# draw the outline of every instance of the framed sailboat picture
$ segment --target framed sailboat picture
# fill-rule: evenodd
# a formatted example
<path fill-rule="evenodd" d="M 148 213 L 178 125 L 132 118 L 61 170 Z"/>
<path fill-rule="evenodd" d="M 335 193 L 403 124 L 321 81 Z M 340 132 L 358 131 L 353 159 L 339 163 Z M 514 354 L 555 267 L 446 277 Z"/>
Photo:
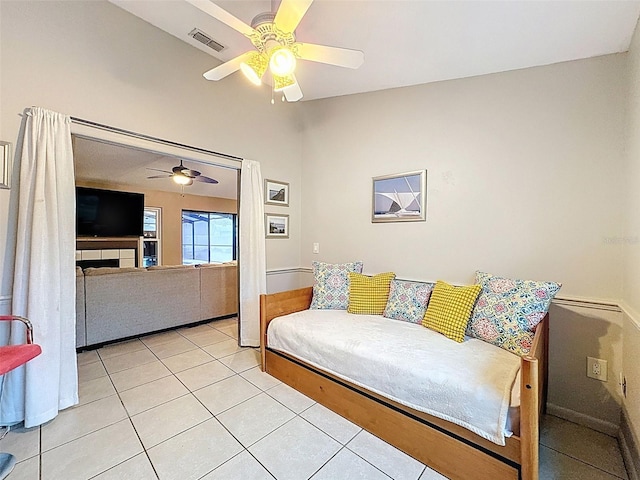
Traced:
<path fill-rule="evenodd" d="M 374 177 L 373 182 L 372 223 L 390 222 L 426 221 L 426 186 L 427 170 Z"/>

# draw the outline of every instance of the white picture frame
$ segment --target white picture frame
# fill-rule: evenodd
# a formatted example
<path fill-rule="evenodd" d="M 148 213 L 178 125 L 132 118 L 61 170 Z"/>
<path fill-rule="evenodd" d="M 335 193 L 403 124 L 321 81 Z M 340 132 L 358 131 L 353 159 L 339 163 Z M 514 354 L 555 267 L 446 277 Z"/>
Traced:
<path fill-rule="evenodd" d="M 372 214 L 371 220 L 374 223 L 426 221 L 427 170 L 421 170 L 396 174 L 373 177 Z"/>
<path fill-rule="evenodd" d="M 289 183 L 266 179 L 264 181 L 265 203 L 268 205 L 289 206 Z"/>
<path fill-rule="evenodd" d="M 266 238 L 289 238 L 289 215 L 276 214 L 270 213 L 265 213 L 265 222 Z"/>

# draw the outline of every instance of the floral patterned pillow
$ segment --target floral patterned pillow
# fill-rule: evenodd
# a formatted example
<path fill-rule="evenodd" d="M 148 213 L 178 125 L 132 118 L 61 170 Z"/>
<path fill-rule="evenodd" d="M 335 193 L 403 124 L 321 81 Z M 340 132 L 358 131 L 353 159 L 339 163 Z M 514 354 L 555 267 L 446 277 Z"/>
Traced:
<path fill-rule="evenodd" d="M 530 351 L 536 326 L 540 323 L 546 314 L 553 298 L 561 288 L 561 284 L 552 282 L 541 282 L 526 280 L 517 280 L 500 277 L 477 271 L 476 276 L 476 282 L 482 286 L 482 291 L 478 299 L 467 329 L 467 335 L 472 336 L 498 346 L 520 356 L 526 356 Z"/>
<path fill-rule="evenodd" d="M 340 264 L 331 264 L 312 261 L 315 282 L 313 288 L 313 296 L 310 309 L 329 309 L 346 310 L 349 302 L 349 283 L 348 272 L 362 273 L 363 265 L 362 261 Z"/>
<path fill-rule="evenodd" d="M 389 318 L 406 321 L 412 323 L 421 324 L 434 284 L 428 283 L 398 280 L 392 280 L 390 288 L 389 298 L 386 305 L 383 316 Z"/>

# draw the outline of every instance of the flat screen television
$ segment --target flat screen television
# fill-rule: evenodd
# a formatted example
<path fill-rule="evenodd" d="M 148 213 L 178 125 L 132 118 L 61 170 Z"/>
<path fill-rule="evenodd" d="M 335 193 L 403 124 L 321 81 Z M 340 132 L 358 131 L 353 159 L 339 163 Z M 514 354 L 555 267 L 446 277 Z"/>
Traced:
<path fill-rule="evenodd" d="M 76 187 L 76 237 L 116 237 L 143 236 L 144 194 L 80 187 Z"/>

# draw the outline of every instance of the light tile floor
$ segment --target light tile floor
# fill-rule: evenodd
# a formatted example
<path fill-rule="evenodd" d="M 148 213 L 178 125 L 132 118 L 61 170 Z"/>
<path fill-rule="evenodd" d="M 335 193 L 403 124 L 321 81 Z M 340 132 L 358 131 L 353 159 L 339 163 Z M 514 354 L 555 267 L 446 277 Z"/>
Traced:
<path fill-rule="evenodd" d="M 353 479 L 440 480 L 444 477 L 260 370 L 258 350 L 237 347 L 237 319 L 227 319 L 120 343 L 78 354 L 80 404 L 59 414 L 57 418 L 40 428 L 12 430 L 0 444 L 0 450 L 15 453 L 19 462 L 8 480 L 160 479 L 245 480 L 346 480 Z M 541 480 L 611 480 L 628 479 L 616 439 L 548 415 L 543 421 L 541 431 Z"/>

